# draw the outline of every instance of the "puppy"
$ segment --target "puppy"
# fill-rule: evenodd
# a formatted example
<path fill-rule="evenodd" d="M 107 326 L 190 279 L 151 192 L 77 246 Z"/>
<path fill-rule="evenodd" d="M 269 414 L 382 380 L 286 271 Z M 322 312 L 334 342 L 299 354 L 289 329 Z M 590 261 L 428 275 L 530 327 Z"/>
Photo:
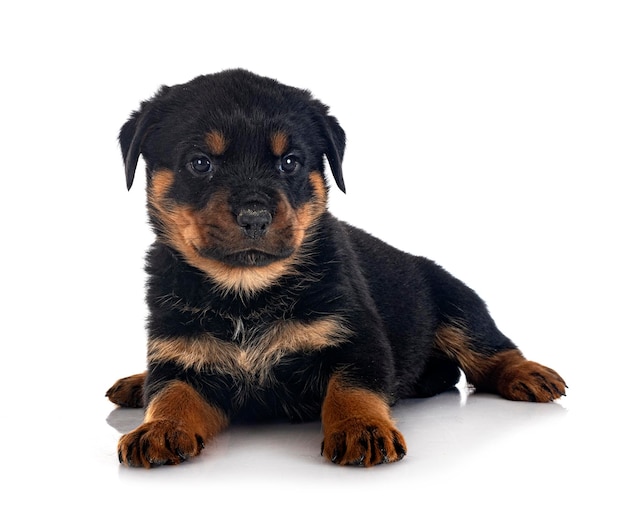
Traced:
<path fill-rule="evenodd" d="M 401 460 L 408 450 L 389 409 L 398 399 L 431 396 L 456 386 L 462 369 L 472 387 L 514 400 L 548 402 L 565 395 L 565 382 L 555 371 L 525 359 L 514 343 L 498 330 L 481 299 L 472 290 L 431 261 L 399 251 L 363 231 L 338 220 L 327 211 L 326 158 L 336 185 L 345 192 L 342 165 L 346 136 L 337 121 L 310 93 L 240 69 L 199 77 L 183 85 L 165 87 L 133 113 L 120 132 L 127 187 L 131 187 L 140 154 L 146 163 L 148 216 L 156 238 L 146 257 L 148 311 L 147 372 L 119 380 L 106 394 L 112 402 L 122 406 L 145 407 L 144 423 L 120 439 L 118 449 L 121 464 L 142 467 L 179 463 L 200 453 L 204 445 L 234 420 L 258 420 L 281 417 L 297 422 L 321 418 L 323 429 L 322 455 L 336 464 L 369 466 Z"/>

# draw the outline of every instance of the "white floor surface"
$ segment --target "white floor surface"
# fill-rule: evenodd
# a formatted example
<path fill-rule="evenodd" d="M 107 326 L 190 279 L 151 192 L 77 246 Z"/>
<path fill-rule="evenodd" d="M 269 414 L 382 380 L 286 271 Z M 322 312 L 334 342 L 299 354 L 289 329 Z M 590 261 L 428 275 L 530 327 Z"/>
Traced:
<path fill-rule="evenodd" d="M 182 464 L 146 470 L 119 466 L 116 453 L 117 437 L 141 423 L 142 410 L 119 409 L 105 400 L 103 374 L 114 370 L 78 373 L 62 382 L 44 379 L 32 398 L 43 404 L 15 408 L 5 403 L 2 415 L 3 429 L 8 429 L 5 457 L 8 461 L 4 494 L 18 497 L 20 504 L 10 509 L 41 509 L 55 503 L 66 509 L 114 508 L 130 509 L 147 504 L 152 507 L 227 505 L 239 510 L 263 504 L 273 509 L 290 509 L 305 502 L 310 508 L 355 506 L 373 510 L 385 505 L 409 504 L 434 509 L 465 507 L 472 509 L 596 509 L 623 509 L 622 491 L 624 449 L 619 385 L 609 377 L 562 365 L 570 387 L 570 396 L 551 404 L 516 403 L 490 395 L 468 394 L 464 388 L 428 399 L 403 401 L 394 408 L 395 418 L 409 445 L 408 455 L 398 463 L 366 469 L 334 466 L 319 455 L 321 435 L 320 422 L 297 424 L 234 425 L 208 445 L 199 457 Z"/>

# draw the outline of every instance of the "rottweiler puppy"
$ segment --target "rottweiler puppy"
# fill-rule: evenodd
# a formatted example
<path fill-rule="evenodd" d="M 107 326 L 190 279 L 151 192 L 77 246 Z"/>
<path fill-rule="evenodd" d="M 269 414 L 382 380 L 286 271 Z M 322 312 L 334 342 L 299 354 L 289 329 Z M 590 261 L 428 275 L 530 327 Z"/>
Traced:
<path fill-rule="evenodd" d="M 547 402 L 564 396 L 566 385 L 556 371 L 525 359 L 515 344 L 499 331 L 478 294 L 430 260 L 401 252 L 361 230 L 339 220 L 327 211 L 326 159 L 337 186 L 345 192 L 342 165 L 346 135 L 327 107 L 307 92 L 239 69 L 198 77 L 185 84 L 161 88 L 152 99 L 145 101 L 121 128 L 119 138 L 125 166 L 126 184 L 130 190 L 140 154 L 146 163 L 149 220 L 156 238 L 147 255 L 148 342 L 147 372 L 119 380 L 106 394 L 118 406 L 145 407 L 144 423 L 120 439 L 118 449 L 121 464 L 143 467 L 179 463 L 200 453 L 204 445 L 233 421 L 275 418 L 303 421 L 321 418 L 323 430 L 322 455 L 335 464 L 368 466 L 401 460 L 408 451 L 402 434 L 397 430 L 389 408 L 400 398 L 431 396 L 455 387 L 462 369 L 472 387 L 514 400 Z"/>

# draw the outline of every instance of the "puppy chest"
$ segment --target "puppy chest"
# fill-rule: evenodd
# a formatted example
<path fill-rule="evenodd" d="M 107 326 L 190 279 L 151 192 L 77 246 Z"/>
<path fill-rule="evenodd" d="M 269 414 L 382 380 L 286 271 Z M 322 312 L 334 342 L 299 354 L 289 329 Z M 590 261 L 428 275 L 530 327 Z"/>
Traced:
<path fill-rule="evenodd" d="M 151 365 L 163 363 L 174 363 L 183 369 L 203 373 L 210 373 L 226 375 L 235 379 L 262 385 L 270 383 L 275 376 L 275 369 L 287 360 L 320 352 L 327 348 L 339 345 L 347 339 L 348 331 L 337 317 L 327 317 L 311 321 L 287 320 L 277 321 L 267 325 L 248 325 L 242 320 L 234 321 L 232 333 L 227 339 L 217 337 L 209 332 L 192 337 L 154 338 L 149 341 L 148 350 L 148 361 Z"/>

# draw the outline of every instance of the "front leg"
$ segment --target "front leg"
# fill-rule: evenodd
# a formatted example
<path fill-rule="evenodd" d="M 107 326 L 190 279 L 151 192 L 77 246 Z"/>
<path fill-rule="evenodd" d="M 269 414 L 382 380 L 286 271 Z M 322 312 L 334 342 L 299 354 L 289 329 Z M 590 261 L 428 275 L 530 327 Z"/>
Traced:
<path fill-rule="evenodd" d="M 134 430 L 120 438 L 118 445 L 118 454 L 121 463 L 131 466 L 149 467 L 166 464 L 177 464 L 200 453 L 205 443 L 226 427 L 229 422 L 224 412 L 204 400 L 199 393 L 188 384 L 180 381 L 171 381 L 151 399 L 147 407 L 143 424 Z"/>
<path fill-rule="evenodd" d="M 403 458 L 407 450 L 403 436 L 395 427 L 388 404 L 382 396 L 372 391 L 351 384 L 339 374 L 335 374 L 330 380 L 322 408 L 322 422 L 324 433 L 324 440 L 322 444 L 322 455 L 334 463 L 342 465 L 357 465 L 368 466 L 397 461 Z"/>

